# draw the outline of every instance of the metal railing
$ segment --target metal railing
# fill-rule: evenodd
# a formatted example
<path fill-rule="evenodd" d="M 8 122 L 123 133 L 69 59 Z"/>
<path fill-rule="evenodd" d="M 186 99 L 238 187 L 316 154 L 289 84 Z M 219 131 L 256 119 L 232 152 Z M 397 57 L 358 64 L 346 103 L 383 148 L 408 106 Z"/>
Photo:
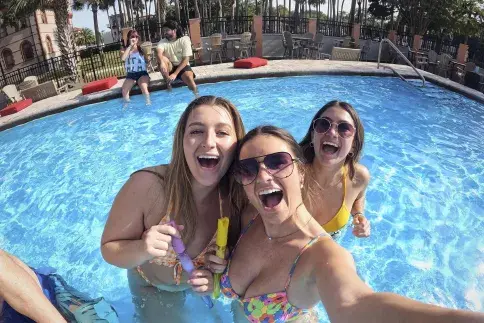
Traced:
<path fill-rule="evenodd" d="M 350 34 L 351 26 L 349 23 L 330 20 L 318 20 L 317 23 L 317 32 L 323 34 L 324 36 L 339 37 L 351 36 Z"/>
<path fill-rule="evenodd" d="M 82 81 L 88 82 L 112 76 L 121 77 L 126 75 L 124 64 L 121 60 L 119 50 L 121 46 L 118 42 L 100 47 L 92 47 L 77 51 L 68 55 L 62 55 L 44 60 L 16 70 L 8 73 L 0 74 L 0 88 L 6 85 L 13 84 L 18 85 L 28 76 L 37 76 L 39 84 L 53 79 L 59 87 L 66 77 L 73 76 L 72 69 L 66 66 L 66 62 L 70 62 L 75 68 L 77 74 Z"/>
<path fill-rule="evenodd" d="M 273 16 L 263 16 L 263 20 L 262 33 L 282 34 L 285 30 L 295 34 L 303 34 L 308 32 L 309 19 L 301 17 L 274 16 Z"/>
<path fill-rule="evenodd" d="M 253 18 L 252 16 L 237 16 L 232 19 L 224 17 L 214 17 L 210 19 L 206 18 L 202 18 L 200 22 L 200 27 L 201 37 L 207 37 L 215 33 L 219 33 L 228 35 L 239 34 L 245 32 L 249 32 L 252 30 Z"/>
<path fill-rule="evenodd" d="M 425 79 L 422 75 L 408 59 L 398 48 L 396 45 L 387 38 L 384 38 L 380 43 L 379 47 L 378 58 L 377 68 L 379 69 L 380 67 L 381 53 L 383 43 L 387 43 L 404 59 L 406 63 L 412 67 L 412 68 L 418 75 L 421 79 L 423 83 L 423 86 L 425 86 Z M 382 66 L 390 69 L 395 73 L 402 79 L 406 81 L 406 79 L 394 69 L 392 67 L 388 66 Z"/>

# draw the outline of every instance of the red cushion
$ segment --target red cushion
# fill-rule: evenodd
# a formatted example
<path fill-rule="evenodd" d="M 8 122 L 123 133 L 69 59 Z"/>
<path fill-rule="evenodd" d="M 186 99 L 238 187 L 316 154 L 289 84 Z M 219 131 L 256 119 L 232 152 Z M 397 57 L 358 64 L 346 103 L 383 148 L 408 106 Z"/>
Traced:
<path fill-rule="evenodd" d="M 87 84 L 82 87 L 82 94 L 85 95 L 87 94 L 101 91 L 106 90 L 112 87 L 117 84 L 117 80 L 118 81 L 116 77 L 110 77 L 108 78 L 107 78 L 91 82 Z"/>
<path fill-rule="evenodd" d="M 248 57 L 250 58 L 241 59 L 234 62 L 234 68 L 253 68 L 267 65 L 268 61 L 265 59 L 257 57 Z"/>
<path fill-rule="evenodd" d="M 8 115 L 13 114 L 22 110 L 26 108 L 32 104 L 32 99 L 29 98 L 18 102 L 13 103 L 4 108 L 5 109 L 0 110 L 0 116 L 4 116 Z"/>

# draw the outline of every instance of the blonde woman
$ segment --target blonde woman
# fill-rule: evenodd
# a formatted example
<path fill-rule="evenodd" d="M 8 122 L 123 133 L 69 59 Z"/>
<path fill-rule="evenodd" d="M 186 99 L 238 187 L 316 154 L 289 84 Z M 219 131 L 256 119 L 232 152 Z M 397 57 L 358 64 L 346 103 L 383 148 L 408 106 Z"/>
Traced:
<path fill-rule="evenodd" d="M 175 131 L 171 164 L 147 168 L 134 173 L 120 191 L 115 199 L 102 236 L 101 248 L 104 259 L 109 263 L 128 270 L 128 277 L 131 291 L 134 297 L 137 313 L 142 321 L 149 322 L 162 318 L 168 322 L 183 322 L 183 311 L 179 310 L 184 303 L 186 294 L 190 289 L 197 293 L 210 293 L 213 288 L 212 273 L 205 269 L 205 254 L 210 251 L 215 239 L 217 220 L 223 214 L 231 217 L 229 244 L 234 244 L 239 232 L 239 216 L 245 200 L 242 189 L 233 183 L 228 173 L 233 161 L 238 142 L 245 134 L 243 123 L 235 106 L 225 99 L 206 95 L 193 101 L 182 114 Z M 184 240 L 189 255 L 198 269 L 189 277 L 184 273 L 171 244 L 172 237 L 180 237 Z M 169 220 L 175 220 L 177 227 L 168 225 Z"/>

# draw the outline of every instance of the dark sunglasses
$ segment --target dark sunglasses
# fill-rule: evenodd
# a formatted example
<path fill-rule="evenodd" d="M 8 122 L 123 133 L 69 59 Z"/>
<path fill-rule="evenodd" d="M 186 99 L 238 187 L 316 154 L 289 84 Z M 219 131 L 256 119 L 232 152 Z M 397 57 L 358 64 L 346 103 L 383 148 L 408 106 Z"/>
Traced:
<path fill-rule="evenodd" d="M 322 117 L 317 119 L 313 121 L 313 129 L 318 133 L 323 134 L 327 132 L 331 128 L 333 124 L 336 125 L 336 128 L 339 135 L 343 138 L 347 138 L 353 136 L 355 132 L 355 127 L 351 124 L 345 121 L 342 121 L 338 123 L 333 122 L 327 118 Z"/>
<path fill-rule="evenodd" d="M 138 38 L 140 37 L 137 35 L 133 35 L 135 36 L 131 36 L 131 39 Z"/>
<path fill-rule="evenodd" d="M 237 182 L 245 186 L 250 184 L 257 178 L 260 168 L 259 164 L 264 163 L 267 172 L 272 176 L 276 178 L 286 178 L 292 174 L 294 167 L 294 162 L 299 160 L 294 158 L 287 152 L 278 152 L 272 154 L 239 160 L 236 164 L 234 172 L 234 176 Z M 259 162 L 257 158 L 265 157 Z"/>

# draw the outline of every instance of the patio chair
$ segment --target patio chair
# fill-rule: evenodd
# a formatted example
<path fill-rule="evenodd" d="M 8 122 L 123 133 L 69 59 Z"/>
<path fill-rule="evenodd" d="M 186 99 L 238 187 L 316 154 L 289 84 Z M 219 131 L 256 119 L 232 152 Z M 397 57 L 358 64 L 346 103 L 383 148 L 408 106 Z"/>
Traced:
<path fill-rule="evenodd" d="M 446 54 L 441 54 L 437 64 L 438 74 L 440 76 L 446 77 L 447 78 L 448 73 L 451 71 L 450 62 L 452 58 L 450 55 Z"/>
<path fill-rule="evenodd" d="M 22 95 L 27 98 L 31 98 L 33 102 L 39 101 L 47 98 L 55 96 L 67 91 L 67 84 L 60 87 L 57 87 L 55 80 L 51 80 L 28 89 L 21 91 Z"/>
<path fill-rule="evenodd" d="M 14 85 L 12 84 L 4 87 L 3 86 L 2 92 L 7 96 L 11 103 L 12 102 L 18 102 L 22 100 L 23 100 L 22 96 L 17 89 L 18 88 Z"/>
<path fill-rule="evenodd" d="M 361 49 L 361 60 L 366 60 L 367 58 L 368 53 L 370 52 L 371 46 L 371 39 L 369 39 L 365 41 Z"/>
<path fill-rule="evenodd" d="M 317 60 L 318 59 L 323 59 L 327 58 L 329 59 L 331 55 L 329 53 L 325 53 L 323 52 L 324 38 L 324 34 L 320 33 L 317 33 L 312 43 L 310 48 L 311 50 L 311 57 L 314 51 Z"/>
<path fill-rule="evenodd" d="M 222 42 L 222 35 L 219 33 L 215 33 L 210 36 L 210 44 L 208 44 L 207 49 L 209 51 L 210 55 L 210 64 L 214 63 L 213 62 L 213 55 L 215 55 L 215 59 L 218 55 L 221 64 L 222 62 L 222 55 L 223 51 Z"/>
<path fill-rule="evenodd" d="M 293 40 L 292 35 L 290 32 L 286 31 L 283 34 L 283 45 L 285 49 L 283 57 L 289 57 L 289 53 L 291 60 L 294 56 L 294 51 L 298 51 L 299 53 L 299 48 L 300 48 L 299 44 Z"/>
<path fill-rule="evenodd" d="M 249 54 L 251 51 L 252 46 L 252 42 L 251 40 L 252 34 L 249 32 L 244 32 L 241 36 L 241 40 L 237 43 L 233 47 L 239 51 L 239 57 L 241 58 L 246 57 L 247 59 L 250 55 Z"/>
<path fill-rule="evenodd" d="M 337 47 L 333 47 L 331 56 L 331 60 L 350 61 L 359 61 L 361 52 L 361 49 L 356 49 Z"/>
<path fill-rule="evenodd" d="M 456 66 L 455 74 L 455 81 L 459 83 L 464 84 L 465 80 L 465 76 L 467 72 L 474 72 L 476 68 L 476 64 L 473 62 L 469 62 L 467 63 L 466 63 L 464 68 L 460 67 L 461 66 Z"/>
<path fill-rule="evenodd" d="M 203 48 L 201 44 L 202 43 L 194 43 L 192 44 L 193 62 L 193 66 L 196 66 L 197 62 L 198 61 L 201 65 L 202 61 L 202 54 Z"/>
<path fill-rule="evenodd" d="M 416 58 L 416 63 L 415 67 L 419 69 L 425 70 L 428 65 L 428 57 L 424 55 L 417 53 Z"/>
<path fill-rule="evenodd" d="M 0 110 L 1 110 L 6 107 L 10 104 L 10 101 L 7 95 L 2 91 L 0 91 Z"/>
<path fill-rule="evenodd" d="M 433 50 L 429 50 L 428 55 L 429 72 L 435 73 L 438 62 L 438 54 Z"/>
<path fill-rule="evenodd" d="M 350 46 L 352 38 L 348 36 L 346 36 L 343 40 L 342 47 L 345 48 L 350 48 Z"/>

